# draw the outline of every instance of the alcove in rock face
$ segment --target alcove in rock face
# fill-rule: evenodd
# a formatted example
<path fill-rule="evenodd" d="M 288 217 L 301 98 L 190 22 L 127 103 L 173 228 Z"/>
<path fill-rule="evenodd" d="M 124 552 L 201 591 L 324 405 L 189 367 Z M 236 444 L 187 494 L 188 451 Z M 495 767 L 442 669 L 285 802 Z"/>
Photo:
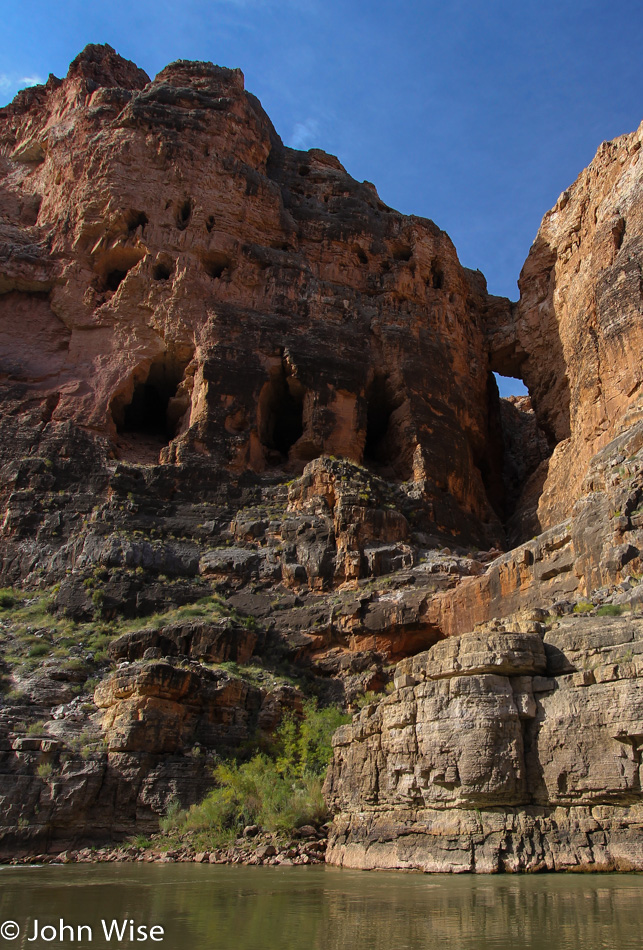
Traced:
<path fill-rule="evenodd" d="M 299 440 L 303 433 L 303 402 L 305 390 L 301 383 L 291 376 L 287 376 L 283 370 L 273 376 L 264 386 L 259 397 L 258 412 L 258 427 L 260 440 L 266 451 L 268 464 L 278 464 L 287 460 L 292 446 Z"/>
<path fill-rule="evenodd" d="M 177 435 L 182 421 L 190 406 L 190 394 L 181 386 L 188 360 L 166 353 L 152 362 L 146 376 L 135 382 L 128 402 L 125 396 L 116 397 L 111 404 L 112 417 L 117 429 L 119 454 L 131 461 L 146 461 L 157 460 L 159 452 Z"/>

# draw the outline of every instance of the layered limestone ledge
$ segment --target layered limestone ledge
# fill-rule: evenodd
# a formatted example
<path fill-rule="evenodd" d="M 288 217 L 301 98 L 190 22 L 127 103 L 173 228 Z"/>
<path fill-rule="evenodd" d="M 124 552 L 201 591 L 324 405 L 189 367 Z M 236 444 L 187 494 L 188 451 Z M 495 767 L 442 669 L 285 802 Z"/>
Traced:
<path fill-rule="evenodd" d="M 334 817 L 327 856 L 328 863 L 364 869 L 413 869 L 429 871 L 643 870 L 643 795 L 641 789 L 640 750 L 643 745 L 643 618 L 573 617 L 560 621 L 545 635 L 513 633 L 465 636 L 440 642 L 430 650 L 397 665 L 394 692 L 379 704 L 368 706 L 333 738 L 334 756 L 324 788 Z"/>
<path fill-rule="evenodd" d="M 559 871 L 643 871 L 643 808 L 640 803 L 629 807 L 604 805 L 596 807 L 500 809 L 481 810 L 475 809 L 387 811 L 336 816 L 326 858 L 327 863 L 362 870 L 401 869 L 437 873 L 476 873 Z"/>

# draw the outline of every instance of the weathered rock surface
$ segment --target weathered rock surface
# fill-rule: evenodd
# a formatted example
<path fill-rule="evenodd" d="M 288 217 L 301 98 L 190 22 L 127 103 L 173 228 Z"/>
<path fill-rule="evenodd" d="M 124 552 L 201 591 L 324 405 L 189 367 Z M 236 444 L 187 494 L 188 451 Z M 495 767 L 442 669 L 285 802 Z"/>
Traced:
<path fill-rule="evenodd" d="M 542 638 L 536 634 L 481 634 L 452 638 L 396 666 L 396 691 L 378 704 L 366 707 L 353 722 L 336 733 L 326 792 L 336 815 L 329 840 L 328 862 L 360 868 L 413 868 L 426 871 L 623 870 L 643 869 L 643 794 L 640 771 L 640 746 L 643 741 L 643 621 L 599 618 L 563 620 Z"/>
<path fill-rule="evenodd" d="M 640 867 L 639 732 L 638 612 L 643 604 L 643 417 L 641 401 L 642 130 L 602 146 L 593 162 L 546 216 L 523 270 L 518 304 L 488 295 L 482 274 L 462 268 L 448 236 L 429 220 L 399 214 L 380 202 L 373 184 L 355 182 L 332 155 L 286 149 L 239 71 L 189 61 L 170 64 L 154 80 L 106 46 L 90 46 L 72 63 L 67 78 L 23 91 L 0 115 L 0 581 L 15 590 L 0 593 L 0 849 L 56 850 L 154 829 L 171 801 L 190 804 L 210 788 L 213 757 L 262 741 L 309 694 L 354 710 L 368 691 L 384 691 L 397 665 L 395 692 L 340 734 L 328 788 L 337 815 L 330 859 L 354 865 L 436 868 Z M 524 378 L 531 396 L 500 401 L 491 370 Z M 632 621 L 567 617 L 602 607 L 632 610 Z"/>
<path fill-rule="evenodd" d="M 263 472 L 286 465 L 296 471 L 322 453 L 345 456 L 416 484 L 425 514 L 438 529 L 488 543 L 502 539 L 502 529 L 490 501 L 502 462 L 489 437 L 485 313 L 508 311 L 509 302 L 487 296 L 482 277 L 462 269 L 448 236 L 428 220 L 400 215 L 383 205 L 371 183 L 355 183 L 335 158 L 315 149 L 303 154 L 284 147 L 256 99 L 244 91 L 241 71 L 178 61 L 152 80 L 107 47 L 88 47 L 74 62 L 66 79 L 28 90 L 0 113 L 0 171 L 3 199 L 1 305 L 5 314 L 2 345 L 8 397 L 19 417 L 29 406 L 48 405 L 44 427 L 56 432 L 69 423 L 104 439 L 103 450 L 123 459 L 187 464 L 195 456 L 228 473 Z M 27 320 L 38 344 L 25 349 L 18 329 Z"/>
<path fill-rule="evenodd" d="M 642 310 L 641 271 L 643 231 L 643 160 L 641 154 L 643 125 L 637 131 L 601 145 L 594 159 L 544 218 L 519 280 L 521 294 L 513 322 L 491 327 L 492 368 L 523 377 L 528 387 L 538 420 L 553 450 L 538 507 L 539 528 L 546 529 L 567 517 L 582 491 L 582 484 L 593 456 L 641 414 L 641 314 Z"/>

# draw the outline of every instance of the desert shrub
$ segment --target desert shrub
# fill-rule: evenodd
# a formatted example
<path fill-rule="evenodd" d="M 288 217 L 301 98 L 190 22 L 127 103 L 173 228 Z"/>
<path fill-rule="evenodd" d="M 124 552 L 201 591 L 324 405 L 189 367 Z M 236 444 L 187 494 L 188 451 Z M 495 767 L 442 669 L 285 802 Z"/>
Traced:
<path fill-rule="evenodd" d="M 12 591 L 8 590 L 2 590 L 0 593 L 0 609 L 8 609 L 14 606 L 16 602 L 16 598 Z"/>
<path fill-rule="evenodd" d="M 303 719 L 286 716 L 276 734 L 274 746 L 269 753 L 260 753 L 243 763 L 232 761 L 219 764 L 214 771 L 217 786 L 201 803 L 183 811 L 169 810 L 160 827 L 166 834 L 191 832 L 206 833 L 211 846 L 221 845 L 238 836 L 245 825 L 257 824 L 267 830 L 286 833 L 304 824 L 325 819 L 327 813 L 322 794 L 323 777 L 332 753 L 331 739 L 335 729 L 349 719 L 336 708 L 319 709 L 313 700 L 305 704 Z"/>
<path fill-rule="evenodd" d="M 38 643 L 29 648 L 28 653 L 29 658 L 36 658 L 48 655 L 51 649 L 49 645 L 45 643 Z"/>
<path fill-rule="evenodd" d="M 599 607 L 595 614 L 598 616 L 618 616 L 621 614 L 623 609 L 621 605 L 615 604 L 606 604 L 600 607 Z"/>
<path fill-rule="evenodd" d="M 43 781 L 47 781 L 51 777 L 53 770 L 52 764 L 49 762 L 44 762 L 39 764 L 37 768 L 37 774 Z"/>

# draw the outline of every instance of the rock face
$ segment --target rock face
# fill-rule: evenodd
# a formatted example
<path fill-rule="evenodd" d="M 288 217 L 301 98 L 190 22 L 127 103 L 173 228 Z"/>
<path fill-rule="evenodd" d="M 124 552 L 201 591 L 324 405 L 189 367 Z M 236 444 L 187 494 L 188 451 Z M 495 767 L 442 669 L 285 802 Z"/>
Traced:
<path fill-rule="evenodd" d="M 641 156 L 643 125 L 636 132 L 602 144 L 593 160 L 543 220 L 519 280 L 521 294 L 513 322 L 491 329 L 492 365 L 501 372 L 521 376 L 527 384 L 539 423 L 553 449 L 538 506 L 539 527 L 545 530 L 568 516 L 581 491 L 592 457 L 641 414 L 641 269 L 643 230 L 643 160 Z"/>
<path fill-rule="evenodd" d="M 349 867 L 418 869 L 423 871 L 626 870 L 643 868 L 643 803 L 639 748 L 643 738 L 643 622 L 602 619 L 561 621 L 545 636 L 512 633 L 461 636 L 444 642 L 396 666 L 395 692 L 378 704 L 364 708 L 352 725 L 341 727 L 334 739 L 334 757 L 325 788 L 336 815 L 326 860 Z"/>
<path fill-rule="evenodd" d="M 171 64 L 152 80 L 108 46 L 89 46 L 74 60 L 66 78 L 25 90 L 0 113 L 0 580 L 0 726 L 0 849 L 52 848 L 153 830 L 171 802 L 189 805 L 209 790 L 215 758 L 263 744 L 286 713 L 298 715 L 307 696 L 355 710 L 369 691 L 384 692 L 397 662 L 397 690 L 340 733 L 327 789 L 336 817 L 330 859 L 355 866 L 447 868 L 639 867 L 637 616 L 643 602 L 643 419 L 641 399 L 642 130 L 605 145 L 544 220 L 522 273 L 518 303 L 488 295 L 482 274 L 462 268 L 449 237 L 430 220 L 397 214 L 325 152 L 286 149 L 239 71 L 190 61 Z M 524 378 L 531 396 L 500 401 L 492 370 Z M 597 615 L 631 610 L 627 623 Z"/>
<path fill-rule="evenodd" d="M 372 184 L 354 182 L 335 158 L 315 149 L 303 154 L 284 147 L 256 99 L 244 91 L 241 71 L 182 61 L 166 68 L 152 81 L 108 47 L 88 47 L 73 63 L 66 79 L 25 91 L 0 114 L 0 173 L 3 215 L 0 243 L 3 365 L 18 411 L 40 403 L 44 427 L 56 432 L 71 423 L 104 438 L 104 451 L 131 461 L 185 462 L 204 455 L 225 473 L 265 472 L 285 465 L 294 471 L 323 453 L 344 456 L 416 484 L 427 515 L 439 529 L 484 543 L 502 540 L 502 529 L 493 505 L 502 462 L 490 436 L 486 313 L 508 313 L 509 302 L 487 296 L 483 278 L 462 268 L 448 236 L 428 220 L 400 215 L 382 204 Z M 30 323 L 36 344 L 25 350 L 19 328 Z"/>

